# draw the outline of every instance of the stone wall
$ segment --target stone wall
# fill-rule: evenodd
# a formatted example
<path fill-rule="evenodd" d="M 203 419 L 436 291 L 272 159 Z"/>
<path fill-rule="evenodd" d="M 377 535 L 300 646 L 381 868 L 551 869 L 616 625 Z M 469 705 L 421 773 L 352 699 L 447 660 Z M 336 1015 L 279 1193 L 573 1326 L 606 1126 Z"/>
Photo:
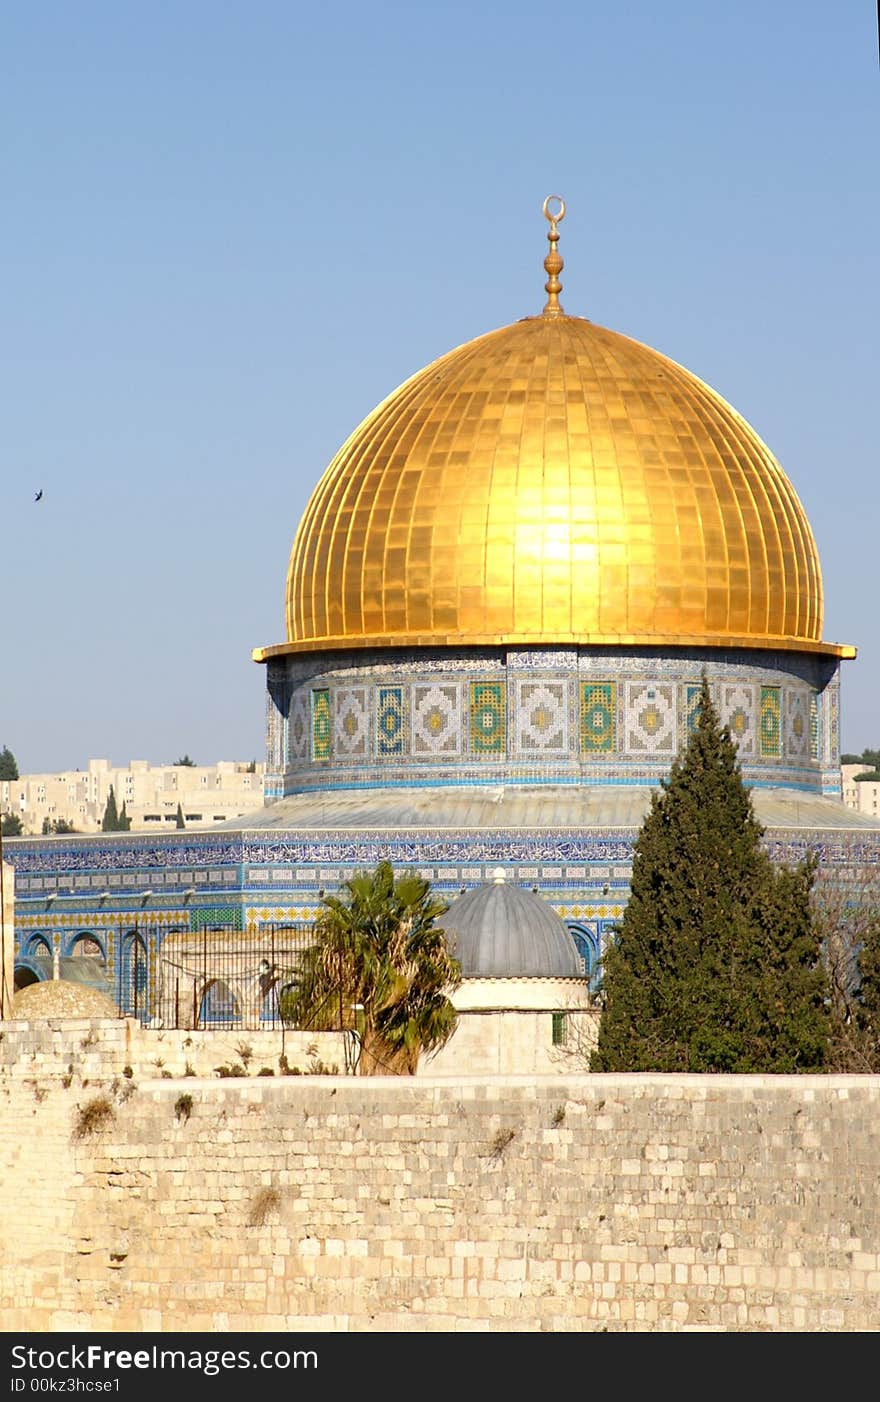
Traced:
<path fill-rule="evenodd" d="M 22 1081 L 49 1085 L 61 1078 L 84 1085 L 104 1085 L 121 1078 L 132 1080 L 246 1075 L 255 1077 L 284 1074 L 284 1067 L 292 1074 L 315 1074 L 316 1068 L 346 1075 L 352 1070 L 358 1055 L 350 1034 L 333 1032 L 315 1033 L 282 1029 L 244 1032 L 230 1031 L 152 1030 L 129 1018 L 105 1019 L 48 1016 L 32 1022 L 16 1019 L 0 1024 L 0 1073 Z"/>
<path fill-rule="evenodd" d="M 880 1078 L 605 1076 L 361 1079 L 353 1077 L 119 1078 L 128 1024 L 112 1024 L 115 1047 L 101 1035 L 79 1051 L 72 1073 L 70 1047 L 83 1030 L 6 1024 L 0 1043 L 0 1158 L 8 1220 L 0 1269 L 0 1330 L 271 1331 L 353 1330 L 644 1331 L 683 1330 L 863 1331 L 880 1329 Z"/>

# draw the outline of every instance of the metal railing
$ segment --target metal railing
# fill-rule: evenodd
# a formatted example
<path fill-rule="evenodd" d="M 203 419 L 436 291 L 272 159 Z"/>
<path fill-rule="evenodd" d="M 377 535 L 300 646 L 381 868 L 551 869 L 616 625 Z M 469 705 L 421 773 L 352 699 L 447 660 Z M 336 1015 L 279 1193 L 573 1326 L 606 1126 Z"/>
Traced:
<path fill-rule="evenodd" d="M 258 1030 L 282 1027 L 281 1004 L 285 988 L 295 980 L 302 955 L 314 938 L 309 924 L 269 924 L 238 929 L 231 926 L 215 926 L 196 931 L 169 931 L 155 948 L 153 975 L 139 969 L 136 956 L 130 980 L 132 999 L 136 1002 L 139 990 L 148 990 L 153 1005 L 149 1019 L 173 1029 Z"/>

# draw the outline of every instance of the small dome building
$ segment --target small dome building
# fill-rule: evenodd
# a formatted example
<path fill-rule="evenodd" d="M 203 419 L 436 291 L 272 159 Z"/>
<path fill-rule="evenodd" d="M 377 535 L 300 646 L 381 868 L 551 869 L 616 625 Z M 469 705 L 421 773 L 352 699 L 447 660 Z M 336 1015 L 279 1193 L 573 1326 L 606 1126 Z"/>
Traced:
<path fill-rule="evenodd" d="M 496 869 L 492 883 L 462 894 L 452 903 L 441 922 L 451 949 L 461 966 L 463 978 L 470 980 L 552 979 L 559 980 L 582 979 L 584 975 L 583 961 L 566 925 L 537 893 L 506 884 L 503 869 Z"/>
<path fill-rule="evenodd" d="M 593 1006 L 584 961 L 565 922 L 538 893 L 506 883 L 504 869 L 495 870 L 492 882 L 461 894 L 440 920 L 450 947 L 462 966 L 462 983 L 452 998 L 459 1015 L 458 1027 L 449 1044 L 419 1068 L 432 1074 L 539 1074 L 570 1069 L 584 1070 L 598 1030 L 598 1012 Z"/>
<path fill-rule="evenodd" d="M 96 987 L 63 977 L 47 981 L 35 981 L 16 990 L 12 998 L 9 1016 L 14 1020 L 34 1021 L 66 1019 L 117 1019 L 119 1015 L 116 1003 L 107 994 Z"/>

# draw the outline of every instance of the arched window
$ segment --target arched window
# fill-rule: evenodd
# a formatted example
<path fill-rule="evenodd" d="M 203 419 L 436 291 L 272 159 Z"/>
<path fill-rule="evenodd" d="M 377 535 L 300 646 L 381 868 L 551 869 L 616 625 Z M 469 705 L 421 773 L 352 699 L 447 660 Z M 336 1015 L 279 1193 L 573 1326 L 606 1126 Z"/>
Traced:
<path fill-rule="evenodd" d="M 37 981 L 51 980 L 53 976 L 53 954 L 51 942 L 44 936 L 38 934 L 31 936 L 22 952 L 22 960 L 16 965 L 15 976 L 15 988 L 22 987 Z"/>
<path fill-rule="evenodd" d="M 595 992 L 599 985 L 600 968 L 601 929 L 603 922 L 596 920 L 566 921 L 583 964 L 584 976 L 588 979 L 591 992 Z"/>
<path fill-rule="evenodd" d="M 237 1000 L 228 985 L 222 980 L 217 979 L 208 983 L 202 995 L 198 1015 L 198 1027 L 232 1028 L 241 1022 L 241 1014 Z"/>
<path fill-rule="evenodd" d="M 79 958 L 91 958 L 106 963 L 105 950 L 100 940 L 88 931 L 76 935 L 71 943 L 70 950 L 70 957 Z"/>
<path fill-rule="evenodd" d="M 30 959 L 26 961 L 16 962 L 14 969 L 14 992 L 45 980 L 40 973 L 36 971 Z"/>
<path fill-rule="evenodd" d="M 133 930 L 124 936 L 120 966 L 119 1008 L 123 1014 L 136 1017 L 143 1021 L 148 1020 L 150 1014 L 149 1005 L 149 980 L 148 953 L 144 940 Z"/>

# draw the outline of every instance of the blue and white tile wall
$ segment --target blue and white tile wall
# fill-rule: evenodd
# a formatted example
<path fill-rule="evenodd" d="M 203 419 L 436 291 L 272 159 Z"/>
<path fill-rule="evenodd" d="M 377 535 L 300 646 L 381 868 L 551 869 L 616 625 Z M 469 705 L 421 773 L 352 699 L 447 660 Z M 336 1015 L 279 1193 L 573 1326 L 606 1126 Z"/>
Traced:
<path fill-rule="evenodd" d="M 839 793 L 837 661 L 814 655 L 749 651 L 681 650 L 678 655 L 629 649 L 496 649 L 330 654 L 288 659 L 282 685 L 276 668 L 270 679 L 267 796 L 326 788 L 500 783 L 626 784 L 659 782 L 694 725 L 701 676 L 706 673 L 715 704 L 737 743 L 746 782 Z"/>

